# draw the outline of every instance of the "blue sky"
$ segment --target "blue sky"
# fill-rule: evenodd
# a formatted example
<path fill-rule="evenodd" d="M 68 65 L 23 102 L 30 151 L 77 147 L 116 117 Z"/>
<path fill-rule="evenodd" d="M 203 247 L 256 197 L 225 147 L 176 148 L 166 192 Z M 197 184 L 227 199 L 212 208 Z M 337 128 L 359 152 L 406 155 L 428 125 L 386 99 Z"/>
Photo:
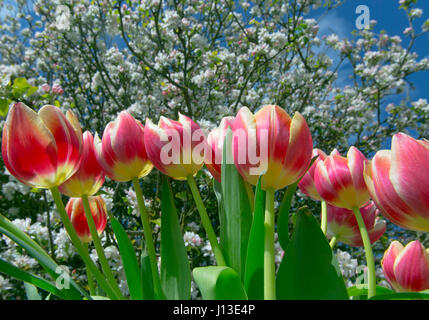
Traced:
<path fill-rule="evenodd" d="M 377 33 L 384 29 L 389 36 L 399 35 L 403 40 L 402 46 L 407 47 L 409 42 L 407 38 L 403 35 L 403 31 L 408 25 L 408 23 L 405 11 L 399 8 L 398 0 L 346 0 L 342 6 L 333 10 L 320 21 L 320 33 L 328 35 L 333 32 L 337 33 L 341 37 L 351 37 L 351 32 L 355 27 L 355 21 L 358 16 L 355 12 L 357 5 L 367 5 L 370 11 L 370 19 L 378 21 L 375 30 Z M 416 89 L 410 92 L 410 96 L 413 101 L 422 98 L 429 100 L 429 92 L 428 88 L 429 70 L 417 73 L 409 77 L 409 80 L 414 83 Z M 429 58 L 429 33 L 417 39 L 413 47 L 413 51 L 417 53 L 419 59 L 425 57 Z M 425 20 L 429 18 L 429 0 L 419 0 L 416 7 L 423 9 L 423 14 L 421 18 L 415 20 L 414 26 L 419 33 Z M 316 19 L 320 13 L 316 11 L 313 15 Z"/>

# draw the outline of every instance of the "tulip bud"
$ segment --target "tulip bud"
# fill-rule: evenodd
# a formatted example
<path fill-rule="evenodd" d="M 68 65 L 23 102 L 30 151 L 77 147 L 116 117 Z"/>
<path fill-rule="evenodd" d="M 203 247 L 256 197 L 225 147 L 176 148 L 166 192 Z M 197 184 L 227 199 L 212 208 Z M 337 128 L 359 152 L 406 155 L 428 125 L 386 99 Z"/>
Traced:
<path fill-rule="evenodd" d="M 146 128 L 144 140 L 148 156 L 156 168 L 163 173 L 177 180 L 185 180 L 189 175 L 193 176 L 200 170 L 204 163 L 204 156 L 208 147 L 204 134 L 198 125 L 188 117 L 179 113 L 179 121 L 171 120 L 161 116 L 158 125 L 153 124 L 150 119 L 146 119 Z"/>
<path fill-rule="evenodd" d="M 361 235 L 357 221 L 353 211 L 348 209 L 340 208 L 329 205 L 327 205 L 327 231 L 329 236 L 336 237 L 337 241 L 340 241 L 348 245 L 357 247 L 359 246 L 363 246 Z M 369 236 L 371 243 L 373 243 L 379 239 L 386 230 L 386 225 L 385 221 L 381 220 L 377 217 L 379 211 L 373 202 L 370 202 L 360 209 L 361 214 Z"/>
<path fill-rule="evenodd" d="M 208 169 L 214 178 L 219 182 L 221 182 L 221 173 L 222 157 L 223 145 L 225 138 L 226 133 L 228 128 L 233 124 L 234 117 L 224 117 L 221 122 L 219 127 L 212 130 L 209 134 L 207 138 L 207 143 L 211 149 L 210 153 L 205 155 L 205 163 Z"/>
<path fill-rule="evenodd" d="M 329 204 L 341 208 L 353 209 L 355 207 L 360 208 L 368 202 L 370 198 L 363 177 L 363 166 L 366 159 L 364 155 L 355 147 L 351 147 L 347 154 L 347 158 L 341 156 L 334 153 L 326 157 L 324 161 L 319 161 L 314 172 L 314 181 L 316 189 L 323 200 Z"/>
<path fill-rule="evenodd" d="M 89 131 L 86 131 L 83 135 L 83 149 L 81 157 L 82 159 L 79 167 L 76 173 L 62 184 L 59 187 L 60 192 L 70 197 L 80 197 L 84 195 L 90 196 L 95 194 L 100 189 L 104 182 L 104 173 L 96 158 L 95 153 L 93 137 Z"/>
<path fill-rule="evenodd" d="M 384 254 L 383 258 L 381 262 L 383 271 L 386 278 L 394 290 L 401 292 L 416 292 L 429 289 L 429 254 L 418 240 L 408 243 L 404 248 L 402 244 L 395 240 L 391 244 Z"/>
<path fill-rule="evenodd" d="M 28 186 L 40 188 L 51 188 L 61 184 L 76 172 L 80 163 L 80 153 L 82 149 L 82 134 L 80 126 L 75 115 L 69 110 L 65 116 L 58 107 L 48 105 L 44 106 L 37 113 L 22 103 L 16 103 L 10 110 L 3 129 L 2 144 L 2 157 L 8 171 L 20 181 Z"/>
<path fill-rule="evenodd" d="M 274 189 L 281 189 L 297 181 L 307 170 L 311 160 L 312 146 L 312 138 L 306 122 L 300 113 L 296 112 L 291 119 L 284 109 L 274 105 L 266 105 L 253 115 L 248 108 L 244 107 L 239 110 L 233 124 L 233 141 L 232 139 L 234 162 L 238 171 L 247 182 L 255 185 L 261 175 L 263 190 Z"/>
<path fill-rule="evenodd" d="M 313 159 L 316 155 L 317 156 L 319 157 L 317 158 L 309 169 L 302 178 L 298 184 L 299 189 L 305 194 L 311 198 L 315 200 L 322 200 L 314 184 L 314 172 L 318 162 L 323 161 L 326 157 L 327 156 L 322 150 L 315 148 L 317 149 L 313 149 L 312 157 Z"/>
<path fill-rule="evenodd" d="M 123 182 L 129 181 L 135 178 L 141 178 L 149 174 L 153 167 L 147 155 L 144 143 L 144 137 L 146 133 L 144 126 L 127 112 L 123 110 L 116 120 L 108 124 L 105 129 L 101 141 L 97 134 L 94 138 L 95 154 L 98 162 L 108 177 L 113 180 Z"/>
<path fill-rule="evenodd" d="M 77 234 L 82 242 L 88 242 L 92 241 L 92 238 L 84 210 L 83 202 L 82 198 L 70 198 L 66 206 L 66 211 Z M 106 226 L 107 220 L 107 211 L 106 207 L 105 202 L 101 196 L 94 196 L 92 197 L 88 197 L 90 208 L 94 221 L 96 229 L 99 235 L 103 232 Z"/>
<path fill-rule="evenodd" d="M 393 136 L 392 141 L 392 149 L 378 151 L 372 160 L 365 163 L 364 178 L 371 196 L 384 216 L 392 222 L 404 228 L 417 231 L 429 231 L 429 142 L 422 140 L 417 140 L 403 133 L 398 133 Z"/>

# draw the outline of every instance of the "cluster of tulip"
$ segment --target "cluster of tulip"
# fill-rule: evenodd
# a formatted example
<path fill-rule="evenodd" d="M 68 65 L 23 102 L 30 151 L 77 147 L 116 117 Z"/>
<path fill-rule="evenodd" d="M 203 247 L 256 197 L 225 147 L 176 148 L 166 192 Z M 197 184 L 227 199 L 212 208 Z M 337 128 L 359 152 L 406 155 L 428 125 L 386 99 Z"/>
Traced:
<path fill-rule="evenodd" d="M 264 234 L 264 281 L 268 284 L 264 289 L 264 298 L 275 299 L 274 233 L 275 229 L 274 196 L 276 190 L 296 186 L 306 195 L 322 203 L 321 230 L 331 238 L 331 246 L 340 241 L 352 246 L 364 246 L 367 260 L 369 296 L 375 295 L 375 269 L 371 243 L 379 239 L 386 230 L 386 223 L 378 218 L 379 212 L 391 222 L 409 230 L 429 231 L 429 181 L 423 174 L 429 170 L 429 143 L 400 133 L 393 136 L 391 150 L 378 151 L 370 162 L 356 147 L 351 147 L 345 158 L 335 149 L 328 157 L 322 150 L 314 149 L 310 131 L 304 118 L 297 111 L 292 118 L 280 107 L 268 104 L 254 114 L 247 108 L 241 108 L 235 117 L 223 118 L 219 127 L 211 131 L 206 138 L 194 121 L 181 114 L 177 122 L 162 116 L 157 126 L 148 119 L 144 125 L 125 111 L 121 112 L 116 120 L 107 125 L 101 139 L 87 131 L 83 133 L 75 115 L 70 110 L 64 115 L 59 108 L 50 105 L 42 107 L 37 113 L 22 103 L 17 103 L 10 110 L 3 130 L 2 155 L 6 167 L 13 176 L 28 186 L 50 189 L 66 229 L 88 268 L 112 296 L 122 297 L 109 267 L 98 236 L 105 228 L 108 214 L 102 197 L 95 195 L 104 183 L 105 175 L 114 181 L 123 182 L 132 181 L 136 191 L 155 289 L 160 286 L 154 245 L 139 180 L 149 174 L 154 167 L 171 178 L 188 181 L 191 190 L 218 264 L 225 265 L 225 260 L 193 177 L 205 163 L 213 178 L 220 182 L 223 145 L 227 131 L 231 129 L 233 162 L 244 181 L 252 185 L 260 184 L 266 195 Z M 429 260 L 423 247 L 416 241 L 403 248 L 398 242 L 393 242 L 385 254 L 382 265 L 387 279 L 395 290 L 401 291 L 429 289 Z M 93 240 L 108 285 L 93 263 L 82 244 Z M 71 197 L 65 208 L 62 202 L 59 192 Z"/>

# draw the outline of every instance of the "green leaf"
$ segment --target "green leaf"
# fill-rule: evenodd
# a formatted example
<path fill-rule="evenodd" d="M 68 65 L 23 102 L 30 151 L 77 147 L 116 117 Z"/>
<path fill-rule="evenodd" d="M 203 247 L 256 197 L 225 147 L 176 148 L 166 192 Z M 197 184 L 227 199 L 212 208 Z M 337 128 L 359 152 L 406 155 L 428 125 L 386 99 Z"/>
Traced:
<path fill-rule="evenodd" d="M 0 215 L 0 233 L 1 233 L 7 236 L 27 251 L 27 253 L 37 260 L 44 269 L 51 275 L 53 279 L 57 279 L 59 275 L 57 271 L 59 267 L 49 255 L 32 239 L 1 214 Z M 71 279 L 70 280 L 71 285 L 69 289 L 63 288 L 64 295 L 67 295 L 69 299 L 81 299 L 82 296 L 88 296 L 87 292 L 86 292 Z"/>
<path fill-rule="evenodd" d="M 320 300 L 337 299 L 348 299 L 347 290 L 335 257 L 317 221 L 311 213 L 305 208 L 298 210 L 296 226 L 291 240 L 285 252 L 280 266 L 278 272 L 276 281 L 277 295 L 277 299 L 301 299 L 305 300 L 310 299 Z"/>
<path fill-rule="evenodd" d="M 167 299 L 178 300 L 190 299 L 191 295 L 191 272 L 186 249 L 178 218 L 173 195 L 170 184 L 167 177 L 163 176 L 161 196 L 161 284 Z"/>
<path fill-rule="evenodd" d="M 348 287 L 347 290 L 349 297 L 357 297 L 362 296 L 366 298 L 368 294 L 368 288 L 367 284 L 363 284 L 361 285 Z M 376 288 L 376 295 L 381 295 L 394 293 L 394 291 L 385 287 L 384 287 L 377 285 Z"/>
<path fill-rule="evenodd" d="M 244 285 L 249 299 L 254 300 L 264 300 L 264 278 L 263 274 L 264 266 L 264 220 L 265 198 L 265 191 L 261 189 L 261 179 L 259 179 L 256 191 L 254 211 L 248 246 L 247 253 L 245 274 L 244 281 Z"/>
<path fill-rule="evenodd" d="M 92 296 L 90 297 L 94 300 L 111 300 L 107 297 L 103 296 Z"/>
<path fill-rule="evenodd" d="M 369 299 L 370 300 L 417 300 L 415 299 L 422 300 L 429 300 L 429 293 L 419 292 L 400 292 L 402 293 L 383 294 L 374 296 Z"/>
<path fill-rule="evenodd" d="M 27 299 L 30 300 L 42 300 L 42 299 L 38 292 L 37 287 L 30 283 L 24 282 L 24 286 L 26 293 Z"/>
<path fill-rule="evenodd" d="M 279 210 L 277 222 L 277 231 L 280 244 L 283 250 L 286 250 L 289 242 L 289 214 L 293 197 L 296 191 L 298 184 L 304 176 L 305 172 L 298 181 L 288 186 L 286 191 L 284 194 Z M 306 172 L 310 169 L 318 157 L 318 154 L 311 159 L 310 163 Z"/>
<path fill-rule="evenodd" d="M 237 273 L 234 269 L 223 266 L 211 266 L 207 267 L 201 267 L 193 269 L 193 277 L 199 288 L 202 295 L 203 299 L 208 300 L 246 300 L 247 296 L 245 290 Z"/>
<path fill-rule="evenodd" d="M 220 235 L 220 241 L 227 265 L 235 270 L 241 279 L 244 279 L 244 274 L 247 252 L 249 238 L 252 220 L 252 212 L 251 205 L 244 181 L 235 166 L 232 160 L 232 130 L 228 129 L 224 142 L 222 165 L 221 174 L 222 196 L 224 211 L 224 220 L 220 226 L 221 230 Z"/>
<path fill-rule="evenodd" d="M 153 279 L 151 270 L 150 259 L 146 251 L 143 251 L 141 257 L 141 269 L 142 273 L 141 280 L 142 278 L 143 299 L 146 300 L 154 300 L 155 298 L 153 282 Z"/>
<path fill-rule="evenodd" d="M 9 99 L 1 98 L 0 101 L 0 116 L 6 117 L 5 116 L 7 115 L 9 108 L 9 106 L 11 102 Z"/>
<path fill-rule="evenodd" d="M 72 297 L 64 292 L 64 291 L 57 289 L 57 287 L 48 281 L 38 276 L 22 270 L 18 268 L 6 261 L 0 258 L 0 271 L 14 278 L 25 282 L 34 286 L 36 286 L 63 299 L 69 299 Z M 31 295 L 32 298 L 34 290 L 29 287 L 26 287 L 27 296 Z M 75 299 L 80 299 L 76 297 Z"/>
<path fill-rule="evenodd" d="M 122 259 L 130 295 L 133 300 L 143 300 L 143 292 L 141 275 L 141 271 L 139 267 L 135 251 L 125 231 L 122 226 L 117 219 L 110 215 L 110 222 L 118 243 L 119 248 Z"/>

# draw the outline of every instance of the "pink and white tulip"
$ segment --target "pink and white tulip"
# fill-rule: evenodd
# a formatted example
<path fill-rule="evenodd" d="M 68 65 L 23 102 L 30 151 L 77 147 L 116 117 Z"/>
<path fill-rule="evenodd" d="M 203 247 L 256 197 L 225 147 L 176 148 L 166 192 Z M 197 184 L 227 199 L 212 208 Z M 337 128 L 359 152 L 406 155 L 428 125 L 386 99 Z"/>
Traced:
<path fill-rule="evenodd" d="M 201 168 L 204 164 L 204 157 L 208 146 L 204 135 L 198 124 L 188 117 L 179 113 L 179 119 L 176 121 L 161 116 L 158 125 L 153 124 L 150 119 L 146 119 L 146 128 L 144 140 L 148 156 L 156 168 L 163 173 L 177 180 L 184 180 L 189 176 L 195 175 Z"/>
<path fill-rule="evenodd" d="M 233 125 L 233 152 L 234 162 L 239 172 L 246 181 L 256 186 L 259 176 L 262 176 L 262 186 L 264 190 L 270 189 L 279 190 L 297 181 L 307 170 L 311 160 L 312 148 L 312 140 L 310 131 L 305 120 L 297 111 L 291 119 L 285 110 L 275 105 L 266 105 L 253 115 L 249 109 L 245 107 L 241 108 L 235 118 Z"/>
<path fill-rule="evenodd" d="M 366 204 L 370 198 L 363 176 L 363 170 L 365 157 L 356 147 L 351 147 L 347 154 L 347 158 L 343 157 L 336 153 L 331 154 L 322 161 L 319 161 L 315 169 L 314 176 L 315 187 L 321 198 L 331 205 L 341 208 L 353 209 L 354 207 L 359 208 Z"/>
<path fill-rule="evenodd" d="M 101 141 L 97 134 L 94 138 L 95 154 L 98 162 L 101 166 L 105 173 L 110 179 L 121 182 L 131 181 L 134 178 L 141 178 L 149 174 L 153 167 L 148 157 L 144 142 L 144 138 L 146 134 L 146 130 L 141 122 L 137 120 L 126 111 L 122 111 L 115 121 L 109 123 L 106 127 Z"/>
<path fill-rule="evenodd" d="M 83 135 L 83 148 L 81 157 L 82 159 L 79 167 L 75 174 L 58 187 L 60 192 L 70 197 L 80 197 L 84 195 L 91 196 L 95 194 L 100 189 L 103 184 L 105 179 L 103 170 L 96 159 L 93 138 L 92 134 L 87 130 Z"/>
<path fill-rule="evenodd" d="M 211 152 L 205 155 L 205 162 L 206 166 L 214 178 L 219 182 L 221 182 L 221 172 L 222 158 L 223 146 L 225 137 L 227 130 L 233 123 L 235 117 L 224 117 L 218 127 L 212 130 L 209 134 L 207 138 L 207 142 L 211 150 Z"/>
<path fill-rule="evenodd" d="M 429 289 L 429 253 L 418 240 L 408 243 L 405 247 L 399 242 L 394 240 L 386 251 L 381 262 L 383 271 L 386 278 L 394 290 L 401 292 L 416 292 Z"/>
<path fill-rule="evenodd" d="M 314 184 L 314 172 L 318 162 L 324 160 L 327 156 L 322 150 L 315 148 L 312 153 L 312 157 L 313 159 L 316 155 L 317 156 L 319 157 L 317 158 L 309 169 L 302 178 L 298 184 L 299 189 L 306 195 L 311 198 L 318 201 L 322 200 Z"/>
<path fill-rule="evenodd" d="M 327 205 L 327 232 L 329 236 L 334 237 L 339 241 L 351 246 L 363 246 L 361 235 L 357 221 L 353 211 L 348 209 L 340 208 L 329 205 Z M 372 201 L 360 209 L 361 214 L 369 236 L 371 243 L 373 243 L 379 239 L 386 230 L 386 222 L 378 218 L 379 211 Z"/>
<path fill-rule="evenodd" d="M 384 150 L 378 151 L 371 161 L 365 162 L 364 178 L 371 196 L 384 216 L 392 222 L 404 228 L 417 231 L 429 231 L 429 142 L 424 140 L 417 140 L 403 133 L 398 133 L 393 136 L 391 150 Z"/>
<path fill-rule="evenodd" d="M 9 111 L 3 130 L 2 141 L 2 156 L 7 170 L 21 182 L 31 187 L 44 188 L 50 188 L 58 186 L 74 174 L 78 169 L 81 159 L 80 155 L 82 148 L 82 133 L 80 125 L 75 115 L 70 110 L 64 115 L 59 108 L 49 105 L 42 107 L 37 113 L 21 102 L 15 104 Z"/>
<path fill-rule="evenodd" d="M 74 228 L 77 234 L 82 242 L 88 242 L 92 241 L 92 239 L 85 213 L 82 198 L 70 198 L 65 208 L 67 213 Z M 93 196 L 88 198 L 90 208 L 95 225 L 97 231 L 99 235 L 103 232 L 106 226 L 107 222 L 107 211 L 104 199 L 100 196 Z"/>

